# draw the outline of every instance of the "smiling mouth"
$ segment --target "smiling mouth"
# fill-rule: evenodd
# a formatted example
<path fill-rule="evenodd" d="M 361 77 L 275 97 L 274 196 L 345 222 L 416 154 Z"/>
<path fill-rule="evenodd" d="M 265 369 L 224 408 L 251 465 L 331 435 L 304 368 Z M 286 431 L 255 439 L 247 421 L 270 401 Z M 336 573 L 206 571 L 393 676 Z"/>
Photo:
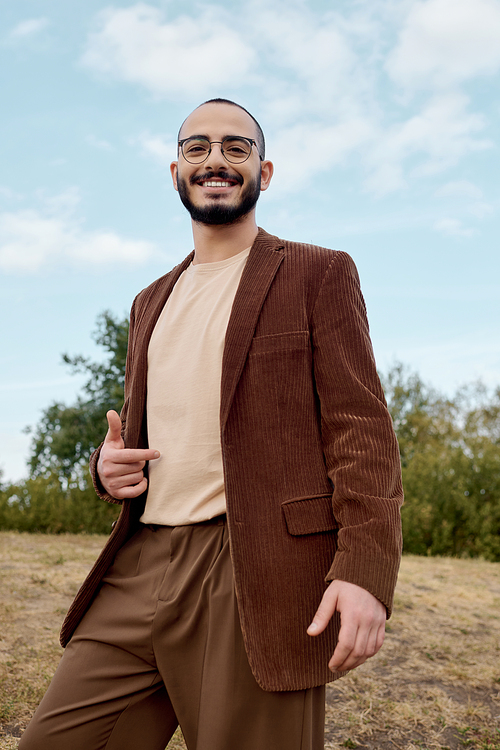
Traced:
<path fill-rule="evenodd" d="M 203 181 L 199 183 L 202 187 L 231 187 L 237 183 L 235 182 L 215 180 L 209 180 L 207 181 Z"/>
<path fill-rule="evenodd" d="M 217 175 L 213 173 L 207 173 L 197 176 L 191 178 L 190 182 L 205 188 L 230 188 L 236 185 L 244 183 L 242 177 L 230 175 L 227 173 L 220 173 Z"/>

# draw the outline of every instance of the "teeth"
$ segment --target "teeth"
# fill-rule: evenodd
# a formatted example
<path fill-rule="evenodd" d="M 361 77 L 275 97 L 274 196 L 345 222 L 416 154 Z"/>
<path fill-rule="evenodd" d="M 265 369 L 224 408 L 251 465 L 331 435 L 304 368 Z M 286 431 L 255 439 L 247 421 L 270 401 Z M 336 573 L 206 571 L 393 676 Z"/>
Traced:
<path fill-rule="evenodd" d="M 206 181 L 201 184 L 206 187 L 230 187 L 232 183 L 225 181 Z"/>

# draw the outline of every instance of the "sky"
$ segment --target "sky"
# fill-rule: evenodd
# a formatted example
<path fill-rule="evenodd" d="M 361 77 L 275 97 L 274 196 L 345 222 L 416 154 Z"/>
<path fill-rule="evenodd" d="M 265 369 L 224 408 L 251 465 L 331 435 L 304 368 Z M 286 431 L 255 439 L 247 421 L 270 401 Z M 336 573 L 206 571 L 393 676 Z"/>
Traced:
<path fill-rule="evenodd" d="M 103 357 L 92 338 L 97 316 L 106 309 L 123 319 L 138 292 L 185 257 L 192 248 L 191 221 L 172 187 L 168 164 L 176 157 L 176 134 L 181 121 L 201 102 L 216 95 L 238 101 L 255 115 L 266 133 L 267 155 L 275 164 L 274 182 L 258 203 L 257 222 L 273 235 L 348 251 L 359 269 L 379 371 L 386 372 L 398 361 L 446 394 L 480 377 L 490 388 L 500 385 L 500 263 L 499 259 L 500 175 L 500 0 L 353 0 L 349 1 L 253 0 L 215 3 L 167 0 L 105 3 L 99 0 L 18 0 L 0 6 L 0 315 L 0 468 L 6 481 L 25 477 L 31 437 L 22 430 L 39 422 L 43 410 L 56 400 L 71 405 L 84 382 L 63 364 L 61 354 Z"/>

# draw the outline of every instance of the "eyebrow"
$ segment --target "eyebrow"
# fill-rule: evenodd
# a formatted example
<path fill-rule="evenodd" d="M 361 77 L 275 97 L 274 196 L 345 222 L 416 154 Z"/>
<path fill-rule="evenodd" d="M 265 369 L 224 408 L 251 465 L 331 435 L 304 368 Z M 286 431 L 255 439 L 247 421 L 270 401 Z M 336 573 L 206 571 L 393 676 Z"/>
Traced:
<path fill-rule="evenodd" d="M 179 141 L 186 140 L 189 138 L 204 138 L 210 141 L 210 136 L 206 134 L 194 134 L 183 138 L 179 138 Z M 243 136 L 239 134 L 238 135 L 230 133 L 231 134 L 224 135 L 223 138 L 245 138 L 249 140 L 255 141 L 256 139 L 249 136 Z"/>

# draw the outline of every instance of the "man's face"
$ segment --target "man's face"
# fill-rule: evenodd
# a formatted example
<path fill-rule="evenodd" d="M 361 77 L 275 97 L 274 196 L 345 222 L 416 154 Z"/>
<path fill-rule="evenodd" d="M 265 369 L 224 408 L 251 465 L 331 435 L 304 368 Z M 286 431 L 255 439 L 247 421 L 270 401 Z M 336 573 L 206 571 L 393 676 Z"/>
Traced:
<path fill-rule="evenodd" d="M 261 191 L 267 189 L 272 173 L 272 165 L 268 162 L 261 162 L 255 144 L 248 160 L 240 164 L 229 163 L 223 156 L 218 143 L 214 143 L 209 157 L 201 164 L 191 164 L 179 153 L 179 161 L 172 164 L 171 169 L 175 187 L 178 191 L 182 202 L 189 212 L 193 221 L 211 225 L 217 225 L 235 223 L 253 211 Z M 236 135 L 256 139 L 256 129 L 253 120 L 241 109 L 232 105 L 218 104 L 206 104 L 198 108 L 188 117 L 181 130 L 180 139 L 198 135 L 206 136 L 210 141 L 221 141 L 225 136 Z"/>

